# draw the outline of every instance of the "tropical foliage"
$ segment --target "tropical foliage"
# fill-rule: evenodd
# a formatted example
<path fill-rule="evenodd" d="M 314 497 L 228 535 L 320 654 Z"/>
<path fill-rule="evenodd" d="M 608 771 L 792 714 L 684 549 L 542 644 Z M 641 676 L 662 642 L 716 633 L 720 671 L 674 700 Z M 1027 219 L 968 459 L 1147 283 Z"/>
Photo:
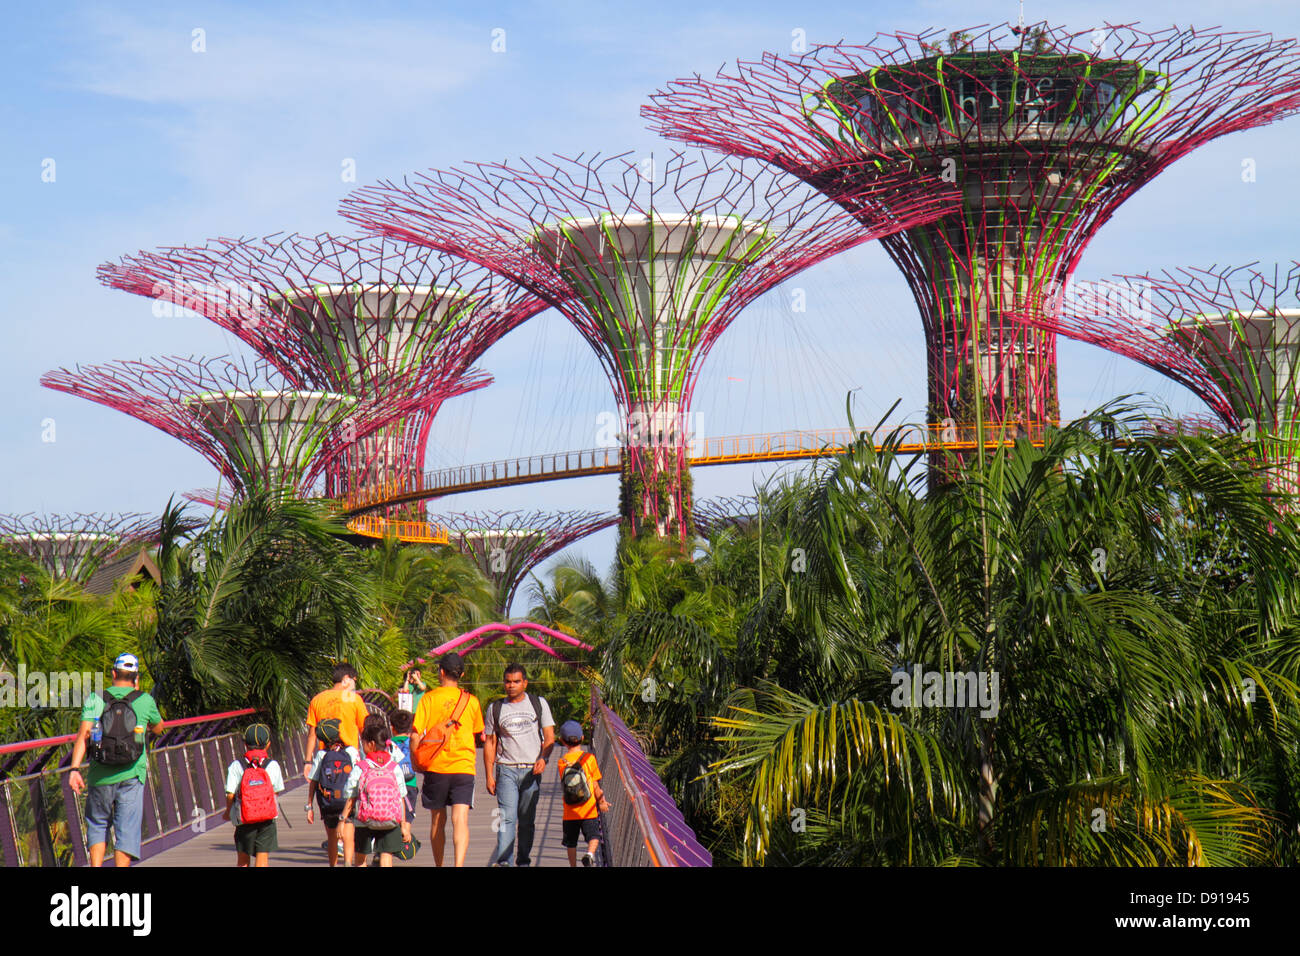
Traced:
<path fill-rule="evenodd" d="M 949 485 L 928 488 L 923 459 L 866 443 L 758 489 L 753 514 L 717 528 L 687 557 L 678 546 L 625 537 L 608 577 L 582 558 L 565 558 L 530 589 L 530 617 L 597 645 L 596 667 L 575 671 L 518 644 L 475 651 L 469 683 L 485 701 L 498 695 L 503 664 L 518 658 L 561 719 L 586 716 L 589 678 L 638 735 L 689 821 L 722 864 L 850 864 L 1098 865 L 1295 864 L 1300 748 L 1300 542 L 1293 507 L 1271 495 L 1244 447 L 1233 438 L 1142 433 L 1143 410 L 1118 405 L 1050 434 L 1040 448 L 1022 440 L 965 465 Z M 394 688 L 404 662 L 491 618 L 492 588 L 470 561 L 445 549 L 350 543 L 344 527 L 314 503 L 265 496 L 246 499 L 197 528 L 170 504 L 162 519 L 157 559 L 163 582 L 97 599 L 8 551 L 0 551 L 0 669 L 103 670 L 120 650 L 138 650 L 167 716 L 257 705 L 279 722 L 297 722 L 339 658 L 355 663 L 365 684 Z M 8 710 L 1 729 L 9 740 L 65 730 L 71 715 Z"/>
<path fill-rule="evenodd" d="M 41 676 L 41 696 L 28 696 L 25 690 L 39 686 L 26 680 L 27 675 L 74 674 L 103 675 L 108 664 L 122 651 L 139 649 L 139 636 L 150 626 L 149 593 L 136 594 L 120 589 L 107 600 L 88 594 L 76 581 L 54 578 L 43 567 L 23 555 L 0 548 L 0 669 L 15 695 L 22 675 L 25 707 L 0 706 L 0 740 L 28 739 L 68 732 L 75 728 L 76 714 L 57 707 L 46 676 Z M 84 689 L 79 681 L 77 697 Z"/>
<path fill-rule="evenodd" d="M 695 564 L 624 555 L 619 607 L 603 647 L 607 693 L 644 738 L 693 823 L 721 858 L 750 863 L 1182 865 L 1294 862 L 1300 668 L 1296 621 L 1296 529 L 1291 515 L 1280 513 L 1234 439 L 1130 434 L 1117 444 L 1099 436 L 1138 425 L 1139 410 L 1118 407 L 1054 433 L 1040 449 L 1022 441 L 972 465 L 952 484 L 926 493 L 920 460 L 862 442 L 849 454 L 762 491 L 762 540 L 755 520 L 715 536 Z M 766 571 L 761 591 L 752 573 L 761 553 Z"/>

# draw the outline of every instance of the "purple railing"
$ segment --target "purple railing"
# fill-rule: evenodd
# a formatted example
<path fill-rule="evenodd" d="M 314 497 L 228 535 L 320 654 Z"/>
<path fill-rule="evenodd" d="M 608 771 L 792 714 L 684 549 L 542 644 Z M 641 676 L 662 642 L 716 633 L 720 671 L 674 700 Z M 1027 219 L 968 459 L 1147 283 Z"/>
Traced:
<path fill-rule="evenodd" d="M 593 719 L 592 749 L 600 768 L 611 805 L 610 811 L 604 814 L 605 847 L 610 856 L 609 865 L 623 867 L 707 867 L 712 866 L 712 856 L 700 844 L 627 726 L 603 701 L 593 686 L 592 707 Z"/>
<path fill-rule="evenodd" d="M 225 771 L 242 747 L 242 727 L 257 710 L 245 709 L 164 722 L 164 733 L 149 746 L 149 772 L 144 797 L 141 859 L 146 859 L 201 833 L 225 810 Z M 0 745 L 0 862 L 5 866 L 83 866 L 88 862 L 84 814 L 84 795 L 78 796 L 67 781 L 75 733 L 57 737 Z M 272 742 L 272 752 L 283 766 L 300 767 L 304 761 L 305 734 L 293 731 Z M 286 790 L 302 784 L 299 774 L 286 775 Z"/>

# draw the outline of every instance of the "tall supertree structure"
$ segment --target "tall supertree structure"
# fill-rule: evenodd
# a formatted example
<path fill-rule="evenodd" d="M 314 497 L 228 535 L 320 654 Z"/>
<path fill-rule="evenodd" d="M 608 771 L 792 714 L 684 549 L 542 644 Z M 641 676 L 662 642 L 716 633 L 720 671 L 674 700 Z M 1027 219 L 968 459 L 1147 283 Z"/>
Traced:
<path fill-rule="evenodd" d="M 1067 288 L 1050 307 L 1031 310 L 1029 320 L 1053 331 L 1129 357 L 1186 386 L 1207 404 L 1222 428 L 1242 436 L 1257 449 L 1260 462 L 1269 465 L 1271 486 L 1288 495 L 1300 493 L 1300 332 L 1300 261 L 1263 271 L 1255 266 L 1180 269 L 1153 274 L 1120 276 L 1102 283 L 1079 283 Z"/>
<path fill-rule="evenodd" d="M 503 619 L 507 616 L 519 586 L 533 569 L 574 542 L 618 522 L 618 515 L 584 511 L 546 512 L 542 511 L 493 511 L 470 513 L 456 513 L 441 517 L 439 521 L 448 527 L 452 544 L 470 557 L 496 588 L 496 613 Z"/>
<path fill-rule="evenodd" d="M 359 433 L 372 430 L 403 411 L 402 407 L 362 405 L 350 396 L 287 387 L 266 364 L 228 358 L 206 359 L 169 357 L 63 369 L 47 373 L 40 381 L 45 387 L 75 395 L 120 410 L 181 440 L 211 461 L 235 492 L 272 491 L 306 492 L 329 460 L 343 452 L 346 436 L 340 426 L 346 420 L 356 421 Z M 406 391 L 408 405 L 418 401 Z"/>
<path fill-rule="evenodd" d="M 30 557 L 56 578 L 69 578 L 85 582 L 100 564 L 126 549 L 152 540 L 159 532 L 159 518 L 137 513 L 99 514 L 41 514 L 27 513 L 19 515 L 0 515 L 0 542 Z"/>
<path fill-rule="evenodd" d="M 348 422 L 355 434 L 326 470 L 326 494 L 358 502 L 399 489 L 412 489 L 422 474 L 429 431 L 440 406 L 446 399 L 489 384 L 490 378 L 470 367 L 500 337 L 545 307 L 543 302 L 475 264 L 385 240 L 279 234 L 255 240 L 213 240 L 204 245 L 140 253 L 99 268 L 104 283 L 199 313 L 240 338 L 298 388 L 327 390 L 376 407 L 402 403 L 408 410 L 369 433 Z"/>
<path fill-rule="evenodd" d="M 1087 244 L 1123 201 L 1174 161 L 1218 136 L 1270 122 L 1300 106 L 1300 65 L 1295 42 L 1261 34 L 1169 29 L 1149 34 L 1127 26 L 1072 33 L 1044 25 L 878 36 L 867 45 L 824 45 L 797 59 L 769 54 L 708 79 L 699 76 L 674 81 L 642 110 L 655 130 L 670 138 L 774 164 L 850 207 L 843 194 L 903 167 L 929 173 L 961 189 L 961 208 L 946 217 L 882 239 L 889 254 L 905 274 L 921 313 L 928 351 L 928 417 L 932 423 L 984 421 L 1027 425 L 1031 435 L 1059 416 L 1054 338 L 1049 332 L 1017 322 L 1015 316 L 1067 282 Z"/>
<path fill-rule="evenodd" d="M 795 180 L 745 162 L 677 153 L 638 160 L 628 156 L 523 161 L 520 165 L 483 164 L 407 177 L 403 185 L 388 183 L 356 191 L 342 206 L 343 215 L 364 227 L 394 238 L 436 248 L 479 262 L 546 300 L 568 318 L 597 353 L 607 373 L 626 426 L 621 509 L 628 534 L 652 533 L 685 541 L 691 525 L 690 484 L 685 461 L 691 396 L 700 366 L 712 345 L 747 303 L 791 275 L 842 250 L 940 214 L 947 200 L 923 190 L 911 173 L 885 176 L 854 194 L 857 218 Z"/>

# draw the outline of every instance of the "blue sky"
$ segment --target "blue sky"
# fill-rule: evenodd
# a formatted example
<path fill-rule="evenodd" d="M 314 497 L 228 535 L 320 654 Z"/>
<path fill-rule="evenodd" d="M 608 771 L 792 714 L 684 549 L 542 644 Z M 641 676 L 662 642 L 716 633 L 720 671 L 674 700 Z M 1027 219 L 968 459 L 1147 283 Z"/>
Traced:
<path fill-rule="evenodd" d="M 508 3 L 486 9 L 466 3 L 94 4 L 7 9 L 0 141 L 0 278 L 7 289 L 0 367 L 0 512 L 158 511 L 172 493 L 215 484 L 215 472 L 197 453 L 129 416 L 38 387 L 39 375 L 57 366 L 168 354 L 217 356 L 237 349 L 230 336 L 200 319 L 155 317 L 147 300 L 101 287 L 93 274 L 99 262 L 144 248 L 279 231 L 349 231 L 335 209 L 353 183 L 343 182 L 344 163 L 355 162 L 356 186 L 432 166 L 536 154 L 664 150 L 638 116 L 638 107 L 669 79 L 770 50 L 788 52 L 796 28 L 813 42 L 868 40 L 876 31 L 961 27 L 1016 18 L 1014 2 L 927 2 L 911 6 L 830 0 L 814 5 L 754 2 L 727 4 Z M 872 420 L 897 399 L 913 418 L 924 408 L 923 348 L 914 306 L 901 277 L 879 248 L 865 247 L 810 270 L 751 306 L 719 341 L 703 370 L 694 403 L 704 434 L 718 435 L 842 425 L 845 392 L 856 388 L 860 421 Z M 1178 163 L 1126 204 L 1088 249 L 1077 276 L 1097 279 L 1113 272 L 1297 258 L 1300 118 L 1216 141 Z M 592 354 L 563 320 L 547 312 L 496 345 L 481 362 L 498 384 L 446 406 L 431 436 L 430 466 L 591 447 L 598 413 L 613 409 L 608 387 Z M 1026 16 L 1082 30 L 1110 21 L 1255 29 L 1300 37 L 1300 10 L 1290 3 L 1257 1 L 1232 7 L 1194 3 L 1027 4 Z M 1059 377 L 1063 415 L 1073 416 L 1122 392 L 1145 391 L 1184 411 L 1199 404 L 1175 385 L 1107 353 L 1063 342 Z M 614 508 L 615 479 L 593 478 L 451 499 L 453 508 Z M 742 466 L 697 471 L 697 496 L 743 493 L 771 469 Z M 608 533 L 584 547 L 603 566 L 613 551 Z M 788 302 L 793 288 L 804 288 L 809 311 L 792 315 Z M 1257 181 L 1241 182 L 1242 159 L 1256 159 Z M 41 441 L 46 418 L 55 420 L 55 442 Z M 505 52 L 492 52 L 494 30 L 504 30 Z M 54 182 L 41 181 L 52 158 Z"/>

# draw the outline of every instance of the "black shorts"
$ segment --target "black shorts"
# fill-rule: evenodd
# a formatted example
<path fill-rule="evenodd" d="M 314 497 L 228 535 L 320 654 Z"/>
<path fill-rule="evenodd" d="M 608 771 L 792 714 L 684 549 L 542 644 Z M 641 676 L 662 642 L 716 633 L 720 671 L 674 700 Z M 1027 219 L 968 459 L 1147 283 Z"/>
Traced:
<path fill-rule="evenodd" d="M 401 826 L 383 830 L 371 830 L 357 825 L 354 831 L 354 849 L 356 853 L 367 856 L 373 853 L 386 853 L 395 854 L 401 851 L 402 843 Z"/>
<path fill-rule="evenodd" d="M 563 826 L 562 845 L 567 848 L 577 848 L 580 832 L 585 842 L 601 838 L 598 818 L 578 820 L 563 820 Z"/>
<path fill-rule="evenodd" d="M 278 852 L 277 829 L 275 819 L 252 824 L 242 824 L 235 827 L 234 840 L 237 851 L 251 856 L 260 853 Z"/>
<path fill-rule="evenodd" d="M 437 810 L 453 805 L 466 805 L 472 808 L 475 785 L 475 774 L 448 774 L 425 772 L 421 796 L 422 806 L 428 809 Z"/>
<path fill-rule="evenodd" d="M 323 798 L 319 792 L 316 794 L 316 801 L 321 820 L 327 829 L 334 829 L 338 827 L 340 822 L 342 808 L 332 811 L 326 809 L 322 804 Z M 350 817 L 344 822 L 352 822 L 355 816 L 355 806 Z"/>

